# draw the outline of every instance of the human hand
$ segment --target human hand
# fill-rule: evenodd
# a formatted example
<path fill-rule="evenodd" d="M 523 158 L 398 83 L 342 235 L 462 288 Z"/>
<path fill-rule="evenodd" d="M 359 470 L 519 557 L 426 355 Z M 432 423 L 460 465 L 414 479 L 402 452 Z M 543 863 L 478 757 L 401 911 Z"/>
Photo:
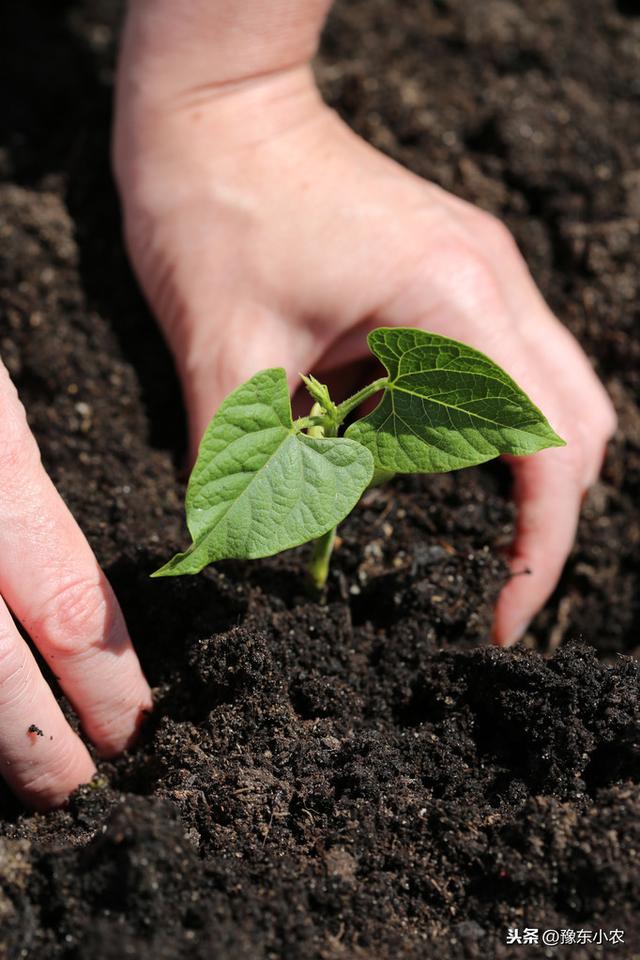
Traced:
<path fill-rule="evenodd" d="M 23 410 L 5 367 L 0 362 L 0 774 L 28 806 L 41 810 L 61 804 L 75 787 L 91 779 L 96 769 L 84 744 L 68 724 L 26 641 L 21 637 L 9 611 L 14 614 L 37 647 L 81 719 L 84 730 L 104 757 L 119 753 L 133 740 L 143 712 L 151 707 L 151 695 L 130 642 L 119 606 L 85 539 L 44 470 Z"/>
<path fill-rule="evenodd" d="M 356 389 L 366 351 L 365 333 L 379 325 L 417 326 L 458 339 L 485 352 L 511 374 L 544 412 L 568 446 L 521 458 L 510 458 L 519 519 L 511 561 L 513 572 L 530 571 L 530 576 L 513 577 L 502 591 L 495 614 L 494 641 L 503 646 L 516 641 L 555 587 L 574 538 L 582 497 L 599 473 L 607 441 L 615 427 L 614 409 L 581 349 L 545 305 L 508 231 L 499 221 L 407 171 L 360 140 L 320 101 L 308 68 L 302 66 L 238 84 L 182 90 L 158 103 L 139 94 L 129 97 L 127 71 L 121 72 L 115 143 L 115 167 L 123 201 L 127 242 L 139 280 L 175 354 L 189 414 L 192 456 L 214 410 L 228 391 L 262 367 L 284 365 L 294 389 L 300 371 L 311 371 L 331 385 L 338 399 Z"/>

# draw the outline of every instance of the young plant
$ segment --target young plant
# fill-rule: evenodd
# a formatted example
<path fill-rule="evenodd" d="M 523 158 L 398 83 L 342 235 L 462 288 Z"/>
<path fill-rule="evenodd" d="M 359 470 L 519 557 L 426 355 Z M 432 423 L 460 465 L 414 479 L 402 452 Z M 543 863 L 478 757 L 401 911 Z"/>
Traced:
<path fill-rule="evenodd" d="M 282 367 L 261 371 L 226 397 L 205 432 L 187 489 L 186 517 L 193 544 L 154 573 L 154 577 L 199 573 L 207 565 L 223 559 L 257 559 L 315 540 L 308 574 L 318 589 L 326 583 L 336 527 L 352 511 L 365 489 L 398 473 L 436 473 L 472 466 L 504 454 L 529 455 L 548 447 L 565 445 L 536 406 L 502 369 L 475 349 L 445 337 L 410 328 L 378 328 L 368 335 L 369 347 L 388 372 L 340 404 L 333 403 L 327 388 L 310 375 L 301 377 L 314 403 L 308 416 L 293 420 L 286 374 Z M 340 435 L 344 420 L 368 398 L 381 393 L 381 399 L 371 414 L 354 422 Z"/>

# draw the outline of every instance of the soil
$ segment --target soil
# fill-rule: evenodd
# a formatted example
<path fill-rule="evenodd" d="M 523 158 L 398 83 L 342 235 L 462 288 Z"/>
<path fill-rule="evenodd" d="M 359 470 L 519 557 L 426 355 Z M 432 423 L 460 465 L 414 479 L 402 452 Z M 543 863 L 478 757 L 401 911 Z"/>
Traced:
<path fill-rule="evenodd" d="M 585 504 L 578 540 L 558 590 L 517 650 L 503 652 L 486 646 L 492 606 L 507 573 L 502 554 L 514 526 L 507 477 L 499 467 L 405 482 L 371 492 L 342 529 L 326 605 L 304 598 L 302 549 L 256 564 L 223 563 L 199 578 L 151 582 L 147 575 L 185 542 L 182 510 L 184 425 L 173 367 L 126 266 L 108 160 L 111 89 L 120 4 L 104 0 L 56 3 L 25 0 L 2 10 L 0 76 L 5 94 L 0 115 L 0 351 L 18 386 L 48 469 L 96 550 L 121 600 L 158 704 L 137 749 L 114 763 L 99 762 L 100 780 L 74 794 L 67 808 L 46 816 L 24 814 L 5 791 L 0 798 L 0 958 L 253 958 L 405 960 L 419 958 L 640 956 L 640 756 L 639 752 L 640 372 L 640 7 L 631 0 L 410 0 L 341 0 L 331 17 L 316 68 L 326 96 L 363 135 L 414 170 L 507 219 L 547 299 L 588 351 L 617 404 L 621 424 L 600 481 Z M 624 946 L 506 946 L 506 927 L 625 930 Z"/>

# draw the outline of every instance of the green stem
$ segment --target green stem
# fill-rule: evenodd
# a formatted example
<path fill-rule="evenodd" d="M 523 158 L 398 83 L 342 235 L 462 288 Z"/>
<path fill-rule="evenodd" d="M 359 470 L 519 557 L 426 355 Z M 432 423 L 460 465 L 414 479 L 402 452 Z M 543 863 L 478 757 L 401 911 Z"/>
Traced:
<path fill-rule="evenodd" d="M 382 377 L 365 387 L 335 407 L 333 412 L 326 413 L 317 401 L 313 406 L 310 415 L 306 417 L 301 417 L 294 421 L 294 426 L 297 433 L 306 430 L 310 435 L 337 436 L 339 428 L 348 415 L 367 399 L 384 389 L 389 383 L 388 377 Z M 317 427 L 322 428 L 322 434 L 314 432 Z M 310 428 L 314 430 L 312 434 Z"/>
<path fill-rule="evenodd" d="M 389 382 L 388 377 L 382 377 L 365 387 L 336 407 L 328 414 L 318 401 L 314 403 L 309 417 L 297 420 L 295 425 L 298 430 L 305 429 L 310 436 L 319 437 L 337 437 L 339 428 L 347 416 L 363 402 L 386 387 Z M 328 576 L 330 561 L 336 537 L 336 528 L 333 528 L 315 541 L 308 569 L 308 577 L 316 591 L 320 591 L 325 587 Z"/>
<path fill-rule="evenodd" d="M 339 426 L 351 412 L 359 406 L 367 399 L 385 388 L 389 383 L 389 377 L 382 377 L 365 387 L 349 398 L 338 405 L 336 409 L 336 422 Z"/>
<path fill-rule="evenodd" d="M 320 427 L 324 429 L 328 422 L 327 415 L 315 416 L 309 416 L 297 418 L 294 422 L 294 427 L 296 432 L 301 432 L 305 430 L 308 432 L 310 428 Z"/>
<path fill-rule="evenodd" d="M 331 557 L 336 536 L 336 528 L 333 528 L 326 533 L 314 542 L 312 556 L 308 568 L 308 574 L 310 582 L 317 591 L 321 591 L 325 586 L 327 581 Z"/>
<path fill-rule="evenodd" d="M 331 557 L 336 535 L 336 528 L 334 527 L 314 542 L 312 555 L 308 568 L 308 579 L 316 592 L 322 591 L 327 581 Z M 316 424 L 311 425 L 307 431 L 310 436 L 321 437 L 336 437 L 339 423 L 330 420 L 322 425 Z M 312 407 L 310 420 L 316 418 L 323 413 L 323 409 L 317 401 Z"/>

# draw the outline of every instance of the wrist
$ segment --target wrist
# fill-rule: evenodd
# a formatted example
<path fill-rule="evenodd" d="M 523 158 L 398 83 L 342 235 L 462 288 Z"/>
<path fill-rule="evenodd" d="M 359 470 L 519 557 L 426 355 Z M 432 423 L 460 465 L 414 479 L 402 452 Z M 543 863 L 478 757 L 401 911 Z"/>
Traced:
<path fill-rule="evenodd" d="M 302 65 L 212 93 L 203 91 L 197 97 L 163 106 L 145 86 L 131 89 L 131 78 L 121 66 L 117 87 L 112 148 L 114 173 L 120 191 L 135 192 L 139 184 L 157 183 L 161 193 L 166 193 L 166 185 L 181 180 L 179 194 L 189 193 L 189 180 L 198 183 L 207 177 L 213 184 L 215 170 L 222 183 L 228 175 L 233 179 L 249 171 L 251 158 L 258 160 L 270 146 L 275 146 L 288 133 L 302 127 L 310 128 L 314 121 L 333 114 L 322 100 L 309 65 Z"/>
<path fill-rule="evenodd" d="M 231 87 L 309 64 L 316 50 L 323 22 L 331 0 L 272 0 L 266 5 L 263 0 L 194 0 L 178 4 L 173 0 L 130 0 L 121 43 L 121 66 L 127 75 L 146 88 L 147 100 L 153 96 L 160 104 L 196 92 Z"/>
<path fill-rule="evenodd" d="M 324 107 L 309 63 L 329 0 L 294 0 L 307 14 L 307 19 L 297 27 L 291 0 L 273 0 L 271 6 L 284 16 L 288 8 L 290 21 L 287 42 L 270 43 L 273 21 L 256 30 L 263 39 L 258 56 L 255 38 L 249 38 L 248 49 L 242 37 L 235 37 L 234 56 L 229 60 L 230 27 L 216 37 L 211 22 L 221 18 L 219 0 L 191 0 L 191 17 L 178 18 L 176 3 L 168 0 L 130 0 L 121 46 L 117 78 L 113 149 L 115 174 L 119 185 L 131 187 L 139 175 L 146 176 L 142 164 L 152 156 L 155 165 L 167 159 L 167 147 L 172 143 L 177 149 L 184 137 L 198 136 L 209 144 L 208 160 L 233 156 L 239 147 L 263 144 L 304 123 Z M 232 5 L 221 5 L 241 9 L 252 4 L 252 0 L 240 0 Z M 309 18 L 309 8 L 315 8 L 316 18 Z M 234 19 L 231 11 L 226 13 L 227 21 Z M 194 15 L 200 8 L 201 20 Z"/>

